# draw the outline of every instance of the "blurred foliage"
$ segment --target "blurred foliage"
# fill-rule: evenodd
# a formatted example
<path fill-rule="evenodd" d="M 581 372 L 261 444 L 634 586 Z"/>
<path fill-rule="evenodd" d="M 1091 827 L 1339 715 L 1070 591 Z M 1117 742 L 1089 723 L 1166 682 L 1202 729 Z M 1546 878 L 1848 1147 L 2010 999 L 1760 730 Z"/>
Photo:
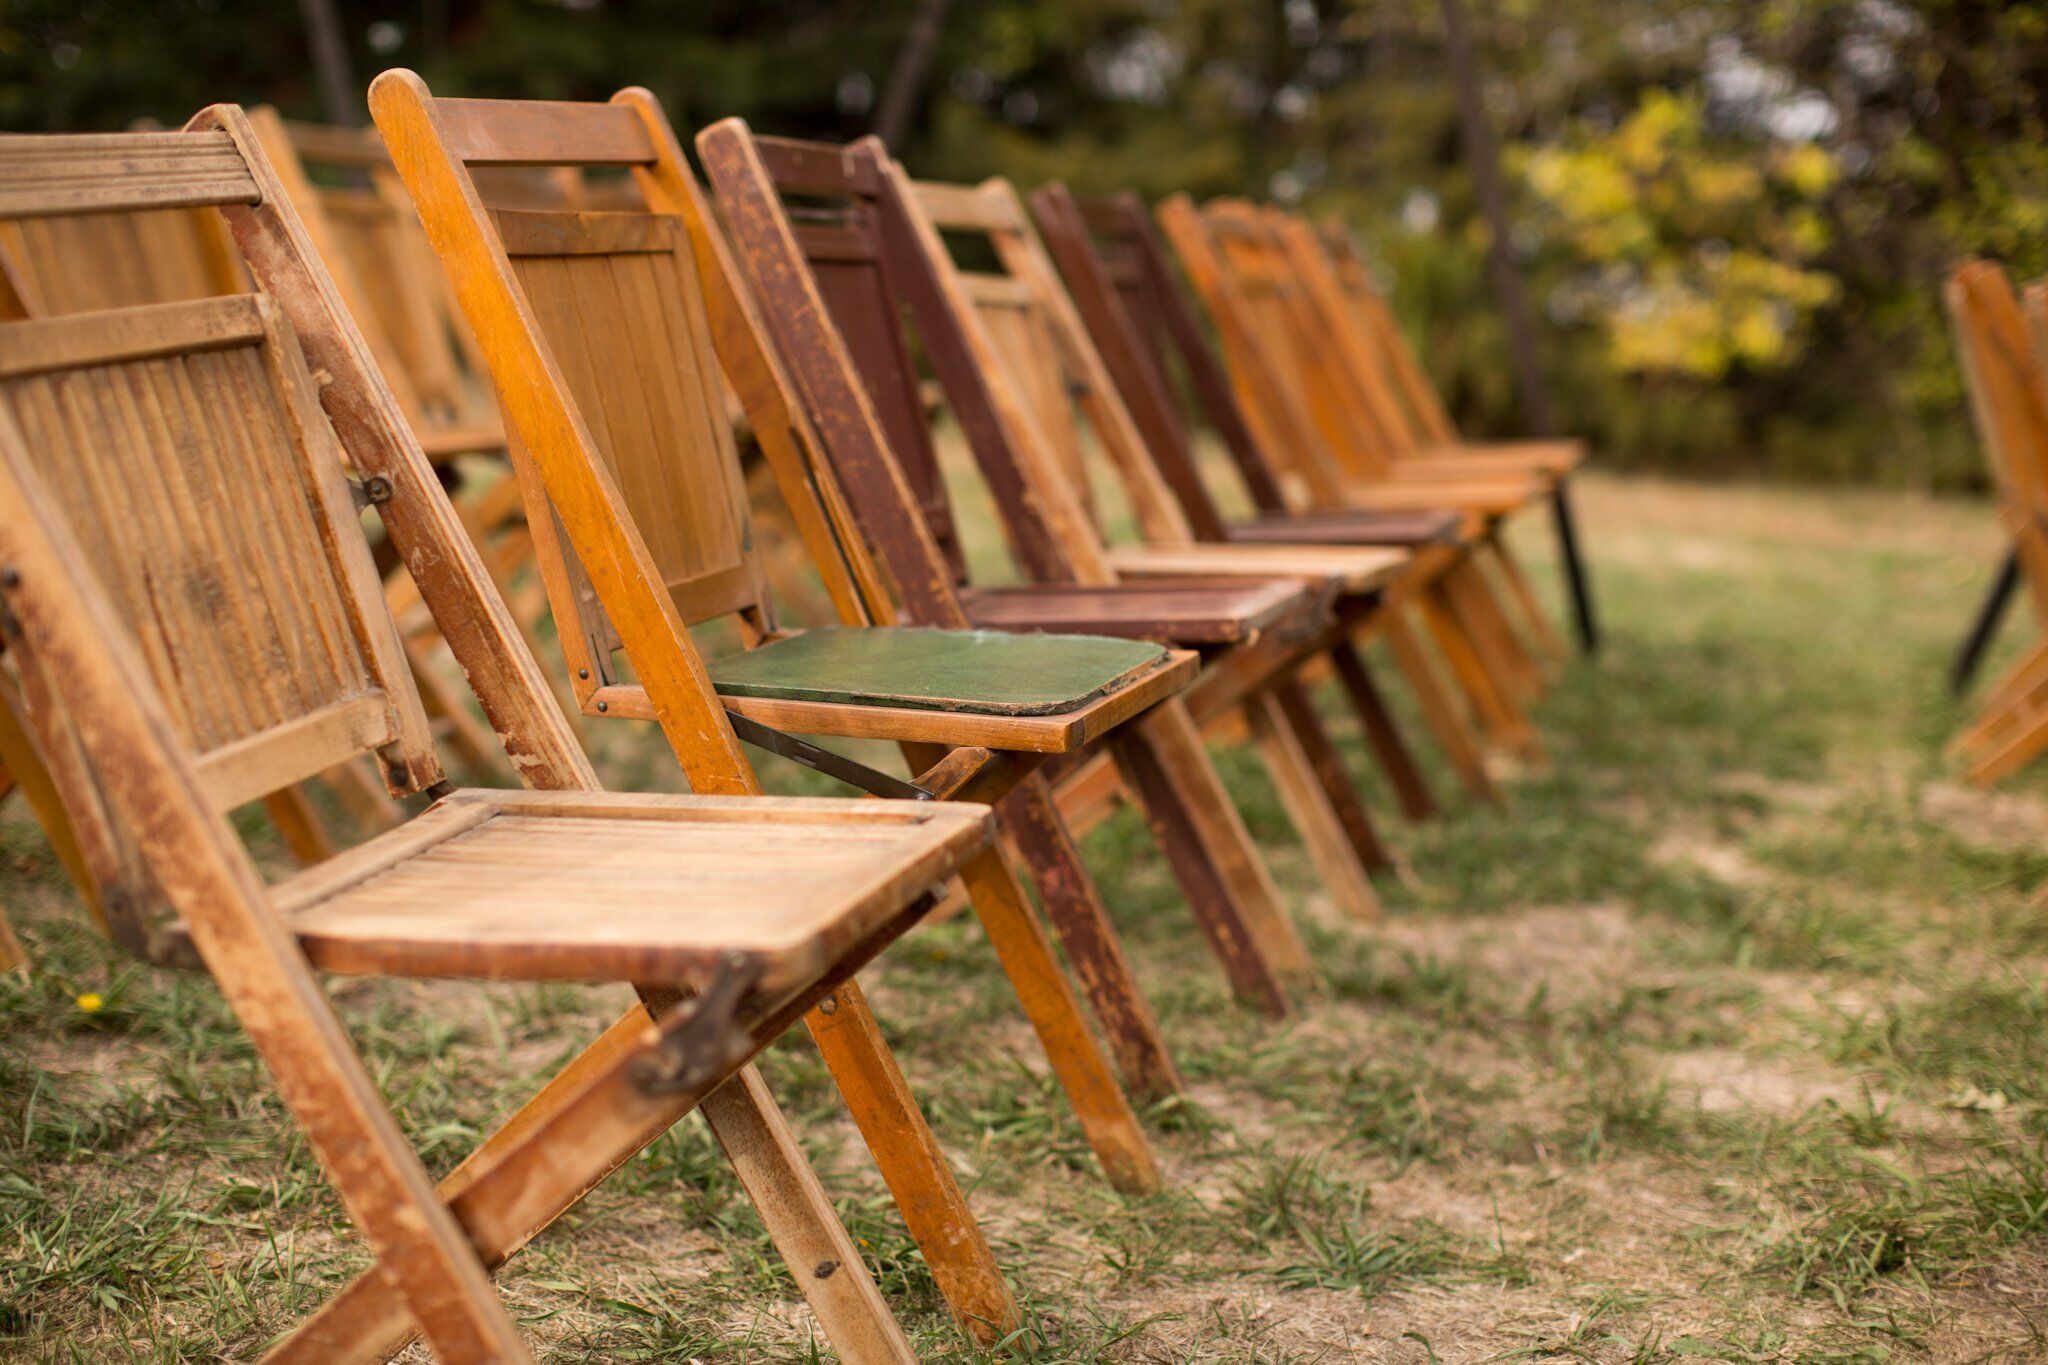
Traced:
<path fill-rule="evenodd" d="M 1561 422 L 1590 435 L 1612 463 L 1684 471 L 1859 479 L 1931 487 L 1978 485 L 1982 477 L 1939 307 L 1939 280 L 1963 254 L 1997 255 L 2026 277 L 2048 265 L 2048 4 L 1944 0 L 1503 0 L 1467 6 L 1486 70 L 1485 97 L 1515 194 L 1514 248 L 1549 325 L 1544 342 Z M 1454 409 L 1473 432 L 1512 433 L 1518 420 L 1445 64 L 1438 0 L 952 0 L 899 153 L 920 175 L 1067 179 L 1079 189 L 1256 193 L 1344 216 L 1370 246 Z M 767 131 L 845 139 L 869 130 L 913 21 L 933 0 L 418 0 L 402 3 L 336 1 L 361 82 L 382 65 L 414 65 L 441 91 L 507 96 L 600 97 L 623 83 L 650 85 L 684 131 L 733 113 Z M 19 129 L 117 128 L 140 116 L 174 121 L 210 100 L 270 101 L 304 117 L 318 113 L 298 6 L 245 0 L 0 0 L 0 126 Z"/>

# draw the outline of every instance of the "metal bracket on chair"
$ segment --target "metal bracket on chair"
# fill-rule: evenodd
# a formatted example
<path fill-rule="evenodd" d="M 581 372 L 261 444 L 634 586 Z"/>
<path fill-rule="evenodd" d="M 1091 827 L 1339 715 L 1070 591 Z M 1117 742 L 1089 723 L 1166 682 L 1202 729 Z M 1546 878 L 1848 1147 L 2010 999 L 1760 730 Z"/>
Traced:
<path fill-rule="evenodd" d="M 880 797 L 929 801 L 936 799 L 935 792 L 880 771 L 845 756 L 812 744 L 733 711 L 728 711 L 727 715 L 737 737 L 743 741 Z"/>
<path fill-rule="evenodd" d="M 674 1094 L 701 1087 L 754 1050 L 752 1037 L 735 1023 L 736 1009 L 763 973 L 764 962 L 750 954 L 727 953 L 713 982 L 685 1007 L 688 1016 L 673 1027 L 665 1027 L 653 1054 L 636 1059 L 629 1067 L 627 1077 L 644 1095 Z"/>

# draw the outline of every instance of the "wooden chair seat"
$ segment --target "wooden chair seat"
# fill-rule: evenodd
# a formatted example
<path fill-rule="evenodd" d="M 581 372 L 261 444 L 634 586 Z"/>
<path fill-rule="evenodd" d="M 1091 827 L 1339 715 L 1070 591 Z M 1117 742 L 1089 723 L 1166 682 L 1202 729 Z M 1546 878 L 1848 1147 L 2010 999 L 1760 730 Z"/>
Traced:
<path fill-rule="evenodd" d="M 711 663 L 712 684 L 721 695 L 1007 716 L 1039 716 L 1069 713 L 1110 692 L 1129 685 L 1166 662 L 1167 650 L 1151 642 L 1078 634 L 1046 634 L 1027 637 L 995 630 L 955 631 L 901 627 L 811 629 Z"/>
<path fill-rule="evenodd" d="M 963 606 L 976 626 L 1023 632 L 1081 632 L 1135 639 L 1164 639 L 1188 647 L 1241 644 L 1286 620 L 1302 609 L 1303 590 L 1298 580 L 1190 576 L 1169 581 L 1111 586 L 1050 584 L 969 589 L 961 592 Z"/>
<path fill-rule="evenodd" d="M 705 987 L 734 952 L 761 963 L 761 990 L 792 990 L 816 979 L 987 845 L 992 827 L 988 807 L 959 803 L 460 789 L 424 815 L 277 886 L 275 902 L 314 966 L 342 974 L 529 980 L 632 981 L 687 987 Z"/>
<path fill-rule="evenodd" d="M 1461 442 L 1420 448 L 1403 457 L 1404 466 L 1418 471 L 1441 470 L 1521 471 L 1563 476 L 1576 470 L 1587 458 L 1586 444 L 1576 439 L 1550 439 L 1489 442 Z"/>
<path fill-rule="evenodd" d="M 1229 542 L 1245 544 L 1323 544 L 1353 546 L 1380 546 L 1412 549 L 1432 544 L 1455 543 L 1463 537 L 1466 522 L 1457 512 L 1428 510 L 1406 511 L 1333 510 L 1294 512 L 1284 511 L 1266 512 L 1225 526 Z"/>
<path fill-rule="evenodd" d="M 1150 576 L 1191 574 L 1209 576 L 1238 573 L 1268 577 L 1290 575 L 1329 582 L 1346 594 L 1370 593 L 1387 585 L 1412 562 L 1408 551 L 1374 546 L 1225 544 L 1191 543 L 1184 545 L 1117 546 L 1110 551 L 1110 560 L 1120 574 Z"/>

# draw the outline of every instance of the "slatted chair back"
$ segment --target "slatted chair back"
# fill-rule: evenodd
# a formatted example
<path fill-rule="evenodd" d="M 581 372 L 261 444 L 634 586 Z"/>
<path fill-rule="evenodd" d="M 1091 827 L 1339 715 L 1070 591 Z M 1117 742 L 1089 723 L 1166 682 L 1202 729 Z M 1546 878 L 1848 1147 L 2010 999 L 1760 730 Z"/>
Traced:
<path fill-rule="evenodd" d="M 919 349 L 941 384 L 991 492 L 1004 508 L 1002 527 L 1017 562 L 1034 582 L 1115 583 L 1107 552 L 1077 490 L 1057 473 L 1060 461 L 1027 396 L 995 356 L 997 349 L 954 266 L 915 204 L 910 183 L 874 138 L 843 147 L 755 136 L 739 120 L 727 120 L 700 133 L 699 148 L 740 250 L 766 293 L 798 271 L 832 328 L 814 328 L 789 349 L 800 381 L 834 397 L 812 403 L 821 420 L 837 400 L 876 414 L 957 580 L 964 582 L 965 563 L 932 441 L 905 325 L 914 330 Z M 859 396 L 845 395 L 842 376 L 829 373 L 842 359 L 859 377 Z M 792 312 L 808 318 L 810 300 L 791 297 Z M 806 372 L 804 356 L 817 358 L 818 373 Z M 827 329 L 843 334 L 843 343 L 824 336 Z M 771 302 L 771 318 L 785 312 Z"/>
<path fill-rule="evenodd" d="M 1184 434 L 1157 416 L 1166 401 L 1154 388 L 1140 386 L 1132 395 L 1152 419 L 1149 440 L 1090 334 L 1015 189 L 1006 179 L 994 178 L 975 186 L 911 181 L 911 201 L 922 220 L 917 233 L 927 253 L 946 257 L 933 262 L 936 273 L 948 267 L 992 344 L 988 354 L 1031 410 L 1033 425 L 1055 457 L 1045 474 L 1083 490 L 1089 480 L 1082 438 L 1088 432 L 1104 452 L 1148 543 L 1181 546 L 1196 540 L 1198 518 L 1203 538 L 1222 539 L 1222 518 L 1193 469 Z M 962 264 L 954 251 L 969 253 L 972 264 Z M 1182 476 L 1169 485 L 1166 468 Z"/>
<path fill-rule="evenodd" d="M 1322 367 L 1337 371 L 1334 378 L 1375 434 L 1384 455 L 1395 462 L 1434 442 L 1425 436 L 1394 374 L 1384 338 L 1344 285 L 1319 233 L 1303 218 L 1271 204 L 1257 210 L 1268 229 L 1276 269 L 1290 273 L 1293 286 L 1335 347 L 1317 356 Z"/>
<path fill-rule="evenodd" d="M 497 419 L 487 386 L 473 373 L 464 353 L 470 339 L 455 312 L 444 279 L 380 139 L 373 130 L 288 121 L 270 107 L 258 107 L 249 114 L 266 151 L 398 396 L 424 431 L 460 424 L 495 425 Z"/>
<path fill-rule="evenodd" d="M 1276 466 L 1276 478 L 1299 487 L 1313 507 L 1332 508 L 1346 504 L 1345 482 L 1356 477 L 1354 461 L 1337 453 L 1351 442 L 1348 424 L 1341 424 L 1334 440 L 1321 418 L 1305 377 L 1311 360 L 1300 343 L 1288 304 L 1274 283 L 1263 246 L 1263 234 L 1241 224 L 1219 224 L 1182 194 L 1161 201 L 1154 217 L 1214 327 L 1232 389 L 1258 446 Z"/>
<path fill-rule="evenodd" d="M 1319 239 L 1341 293 L 1377 341 L 1382 364 L 1397 387 L 1420 439 L 1431 446 L 1454 446 L 1462 439 L 1436 386 L 1417 356 L 1414 348 L 1377 283 L 1350 229 L 1335 217 L 1325 219 L 1318 228 Z"/>
<path fill-rule="evenodd" d="M 2001 512 L 2014 539 L 2020 566 L 2038 617 L 2048 625 L 2048 378 L 2022 305 L 2002 267 L 1988 261 L 1969 260 L 1954 269 L 1943 291 L 1975 421 L 2002 504 Z"/>
<path fill-rule="evenodd" d="M 438 616 L 457 623 L 450 640 L 522 773 L 538 786 L 590 786 L 595 780 L 408 430 L 239 110 L 224 106 L 204 111 L 182 132 L 0 138 L 0 223 L 119 220 L 149 211 L 215 215 L 242 268 L 265 292 L 15 322 L 0 328 L 0 410 L 21 434 L 20 461 L 101 583 L 123 631 L 134 636 L 204 801 L 217 810 L 283 787 L 356 755 L 373 752 L 393 794 L 424 790 L 442 780 L 428 728 L 396 639 L 336 447 L 339 432 L 357 472 L 392 491 L 381 513 L 393 543 L 408 566 L 436 565 L 425 593 Z M 154 889 L 133 884 L 98 796 L 110 782 L 66 736 L 94 721 L 74 712 L 71 726 L 39 737 L 68 807 L 89 813 L 77 830 L 118 937 L 141 952 L 155 945 L 143 905 Z M 67 679 L 23 676 L 26 711 L 62 717 L 71 692 Z M 307 365 L 328 376 L 316 389 Z"/>
<path fill-rule="evenodd" d="M 411 72 L 387 72 L 372 86 L 372 111 L 498 385 L 538 555 L 579 703 L 586 712 L 658 719 L 697 791 L 758 790 L 688 632 L 691 625 L 736 615 L 750 640 L 775 631 L 773 609 L 726 409 L 710 320 L 683 208 L 685 169 L 657 104 L 645 91 L 627 91 L 607 104 L 438 99 Z M 630 172 L 645 207 L 637 210 L 493 209 L 483 201 L 471 171 L 495 167 L 622 168 Z"/>
<path fill-rule="evenodd" d="M 1178 374 L 1197 412 L 1222 441 L 1250 502 L 1262 512 L 1284 512 L 1290 508 L 1280 472 L 1258 444 L 1224 369 L 1174 273 L 1145 204 L 1134 192 L 1083 199 L 1055 180 L 1037 188 L 1028 197 L 1047 244 L 1121 389 L 1127 394 L 1155 394 L 1151 409 L 1134 402 L 1134 416 L 1144 425 L 1156 450 L 1189 443 L 1190 425 L 1178 399 L 1174 376 Z M 1183 505 L 1199 530 L 1205 518 L 1184 492 Z M 1183 483 L 1169 467 L 1164 471 L 1179 493 Z"/>
<path fill-rule="evenodd" d="M 168 303 L 244 292 L 250 287 L 216 213 L 183 209 L 143 209 L 130 212 L 15 219 L 0 224 L 0 276 L 7 284 L 0 292 L 0 317 L 45 316 L 96 311 L 144 303 Z"/>

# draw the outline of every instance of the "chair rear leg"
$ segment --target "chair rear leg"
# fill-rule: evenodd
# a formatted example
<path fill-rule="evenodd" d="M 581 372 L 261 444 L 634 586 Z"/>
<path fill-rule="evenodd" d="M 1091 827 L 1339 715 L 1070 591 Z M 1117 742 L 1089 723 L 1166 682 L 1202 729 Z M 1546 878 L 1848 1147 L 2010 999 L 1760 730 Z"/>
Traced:
<path fill-rule="evenodd" d="M 1568 647 L 1558 634 L 1517 557 L 1510 550 L 1504 537 L 1496 537 L 1492 545 L 1494 564 L 1511 597 L 1517 604 L 1521 618 L 1540 654 L 1554 663 L 1567 657 Z"/>
<path fill-rule="evenodd" d="M 302 788 L 293 786 L 262 798 L 265 810 L 295 860 L 304 867 L 327 860 L 335 851 L 333 843 L 320 823 L 310 801 Z"/>
<path fill-rule="evenodd" d="M 977 1342 L 987 1347 L 1021 1324 L 1021 1311 L 966 1200 L 856 982 L 848 980 L 806 1015 L 806 1022 L 914 1240 L 918 1243 L 941 1293 L 959 1324 Z"/>
<path fill-rule="evenodd" d="M 1160 1172 L 1145 1133 L 1087 1024 L 1045 934 L 1000 850 L 988 849 L 964 865 L 960 871 L 978 917 L 1112 1186 L 1126 1193 L 1151 1193 L 1160 1187 Z"/>
<path fill-rule="evenodd" d="M 1432 733 L 1469 795 L 1498 808 L 1505 803 L 1499 787 L 1487 768 L 1479 736 L 1408 619 L 1404 604 L 1391 602 L 1376 619 L 1381 635 L 1419 704 Z"/>
<path fill-rule="evenodd" d="M 701 1110 L 834 1349 L 842 1360 L 915 1365 L 917 1358 L 758 1071 L 750 1066 L 703 1098 Z"/>
<path fill-rule="evenodd" d="M 1111 741 L 1120 776 L 1142 807 L 1148 824 L 1183 891 L 1210 948 L 1240 1000 L 1277 1018 L 1288 1013 L 1288 986 L 1309 976 L 1308 957 L 1234 807 L 1230 805 L 1184 706 L 1176 698 L 1119 731 Z"/>
<path fill-rule="evenodd" d="M 1353 918 L 1377 919 L 1382 909 L 1369 877 L 1372 870 L 1392 865 L 1343 765 L 1299 683 L 1289 679 L 1274 683 L 1249 702 L 1246 709 L 1256 741 L 1297 830 L 1301 834 L 1324 885 L 1339 909 Z"/>
<path fill-rule="evenodd" d="M 1344 640 L 1331 649 L 1328 655 L 1381 769 L 1394 788 L 1405 816 L 1412 821 L 1428 820 L 1441 813 L 1426 778 L 1386 704 L 1355 640 Z M 1382 608 L 1382 615 L 1393 609 Z"/>
<path fill-rule="evenodd" d="M 1424 619 L 1457 683 L 1472 704 L 1482 727 L 1492 742 L 1509 750 L 1521 751 L 1533 740 L 1529 725 L 1511 699 L 1504 695 L 1479 655 L 1461 623 L 1445 601 L 1439 585 L 1433 585 L 1416 598 Z"/>
<path fill-rule="evenodd" d="M 1143 993 L 1095 881 L 1087 871 L 1045 779 L 1035 774 L 1002 800 L 1000 826 L 1031 873 L 1072 972 L 1087 997 L 1126 1089 L 1141 1100 L 1157 1100 L 1182 1093 L 1183 1083 L 1152 1008 Z"/>

